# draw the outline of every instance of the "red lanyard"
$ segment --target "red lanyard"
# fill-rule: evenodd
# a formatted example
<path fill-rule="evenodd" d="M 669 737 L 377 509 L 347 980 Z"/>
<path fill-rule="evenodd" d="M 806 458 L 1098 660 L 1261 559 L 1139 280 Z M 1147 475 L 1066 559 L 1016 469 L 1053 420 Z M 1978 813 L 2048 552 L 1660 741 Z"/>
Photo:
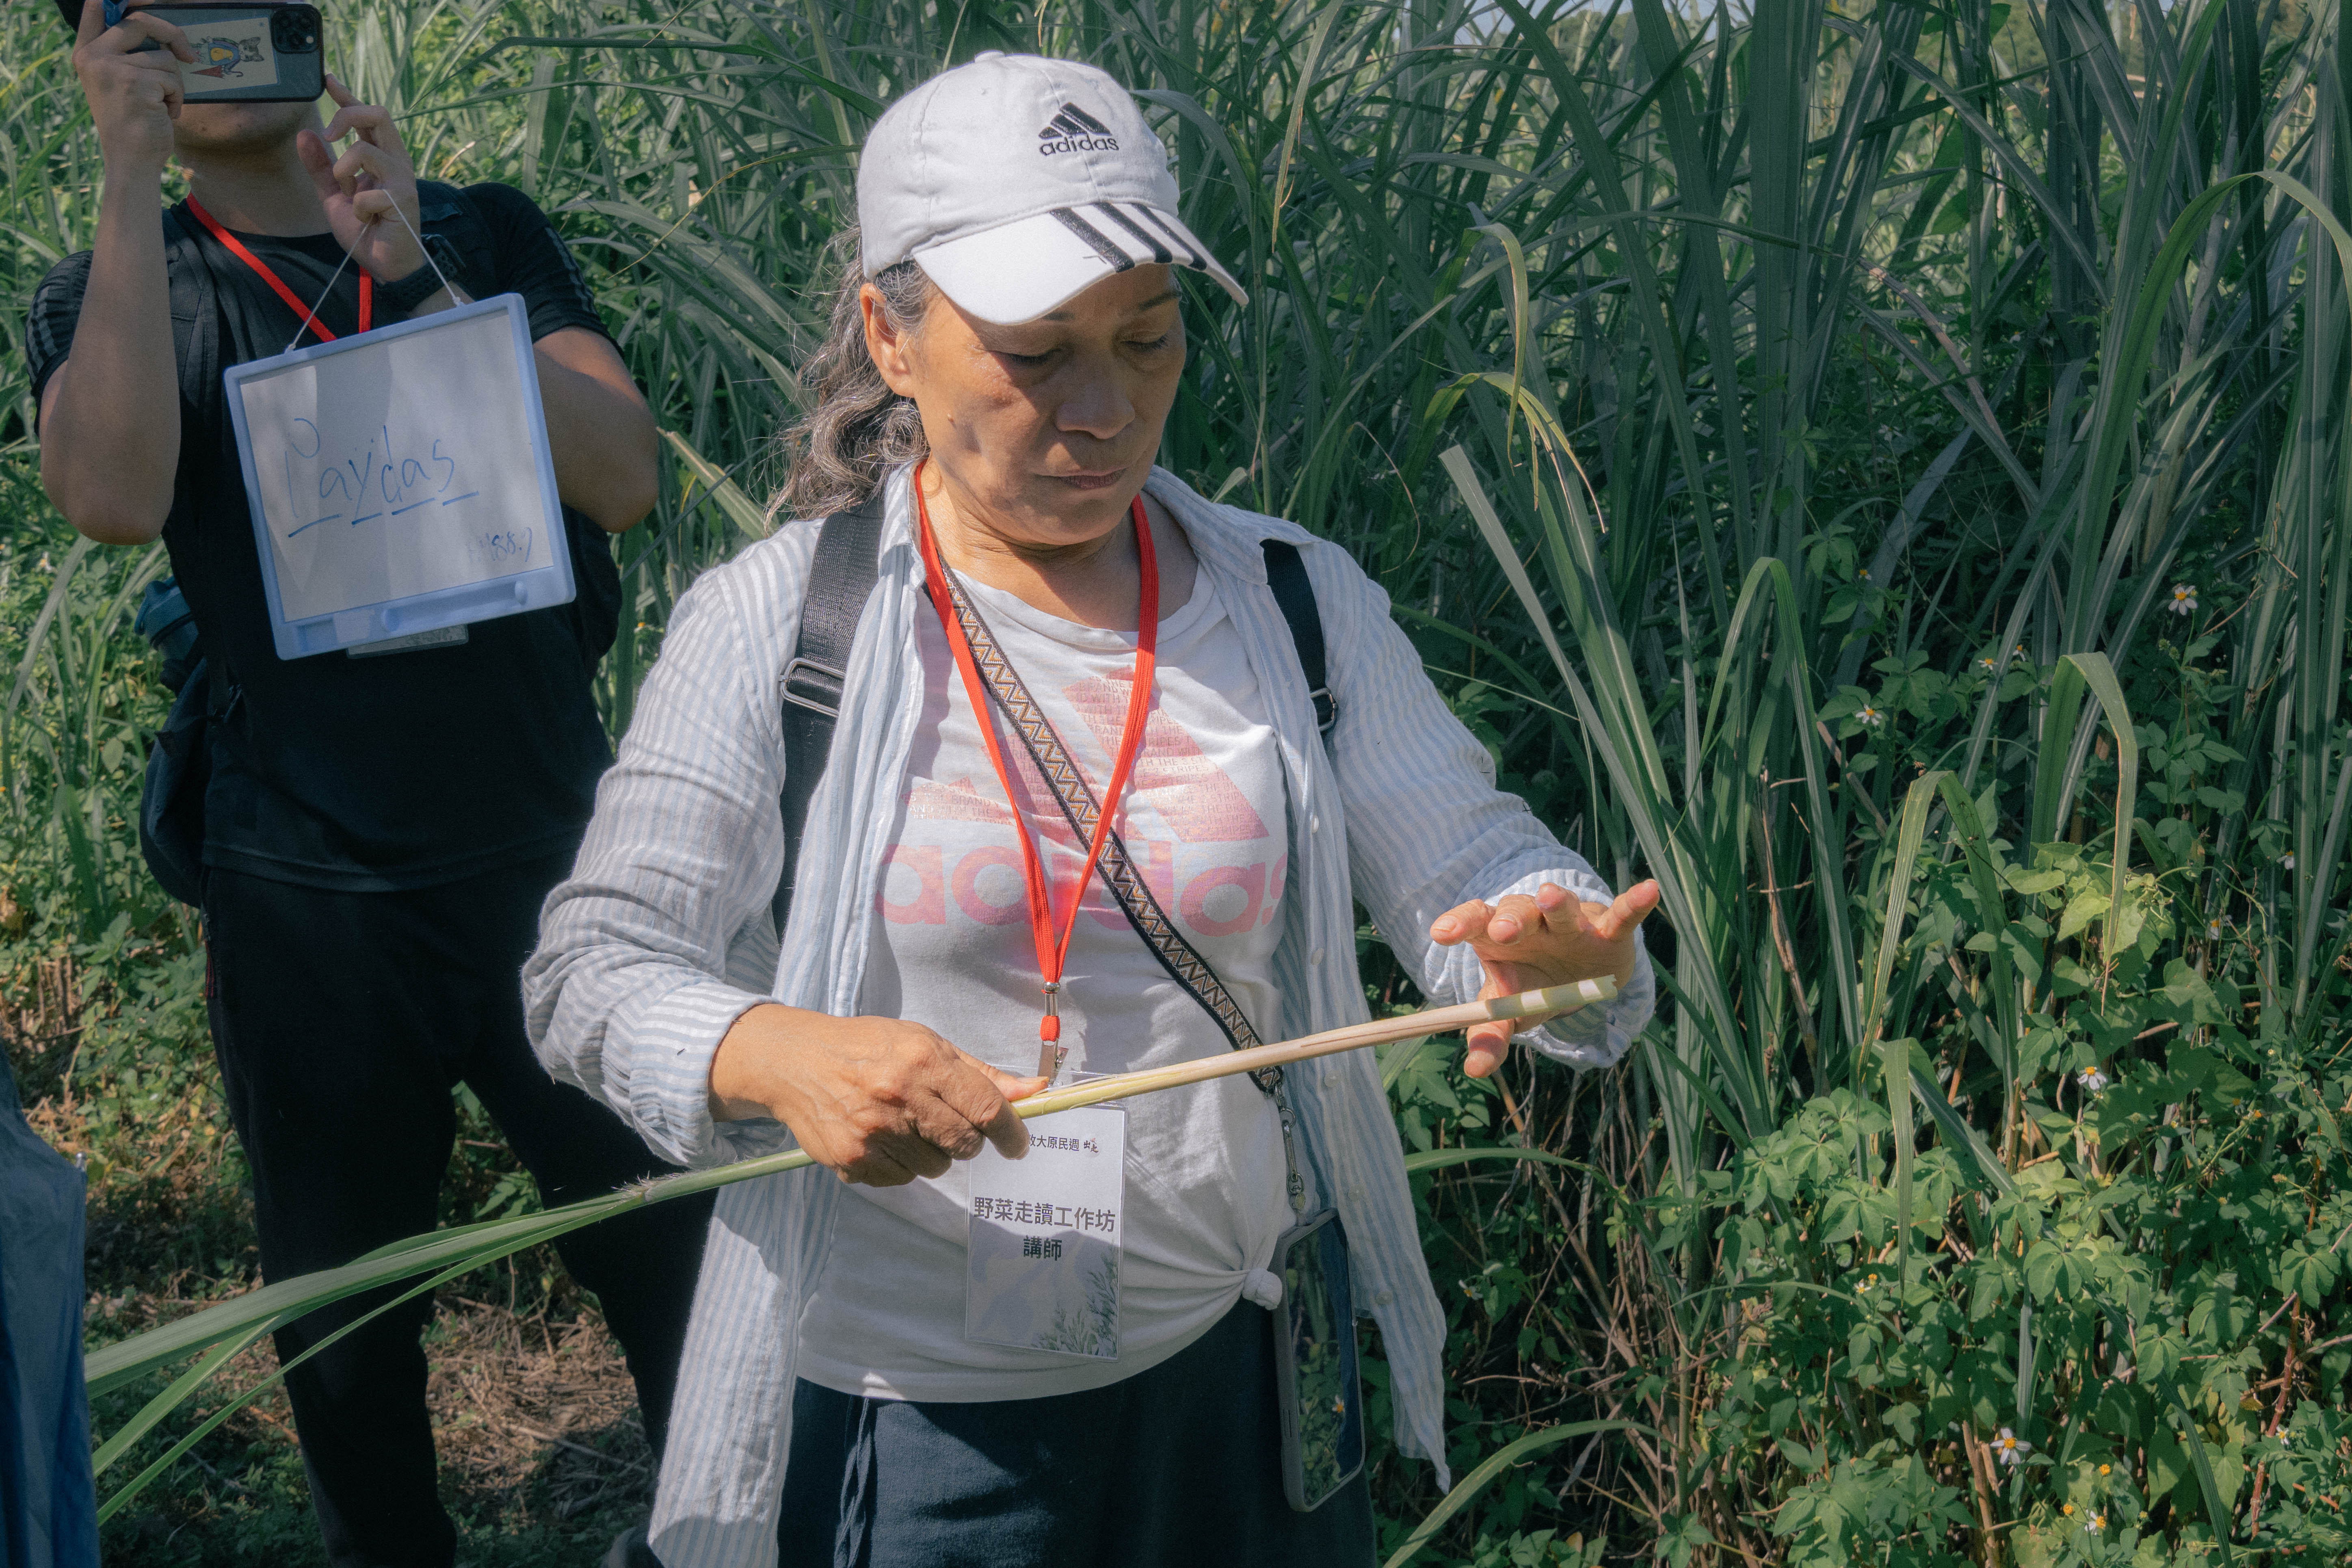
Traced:
<path fill-rule="evenodd" d="M 296 313 L 321 342 L 332 342 L 338 337 L 318 320 L 317 309 L 307 305 L 275 271 L 191 195 L 185 199 L 188 209 L 215 238 L 251 269 Z M 364 334 L 372 326 L 373 285 L 372 275 L 360 268 L 358 331 Z M 323 295 L 319 305 L 326 303 Z"/>
<path fill-rule="evenodd" d="M 913 477 L 919 522 L 919 540 L 929 595 L 939 616 L 991 760 L 1011 806 L 1023 851 L 1030 923 L 1046 1003 L 1040 1025 L 1040 1041 L 1054 1043 L 1059 1038 L 1058 995 L 1066 952 L 1087 887 L 1091 883 L 1143 741 L 1155 673 L 1159 583 L 1151 532 L 1139 495 L 1130 506 L 1140 566 L 1138 647 L 1128 707 L 1109 785 L 1103 799 L 1084 868 L 1073 889 L 1066 919 L 1055 921 L 1052 889 L 1024 815 L 1020 810 L 976 661 L 955 609 L 928 512 L 919 465 Z"/>

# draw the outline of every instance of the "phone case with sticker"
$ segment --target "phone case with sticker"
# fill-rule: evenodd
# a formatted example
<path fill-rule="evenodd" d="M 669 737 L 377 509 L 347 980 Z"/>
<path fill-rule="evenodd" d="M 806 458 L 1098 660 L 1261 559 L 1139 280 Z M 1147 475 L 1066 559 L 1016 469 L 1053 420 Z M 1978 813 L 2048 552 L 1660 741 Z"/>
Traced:
<path fill-rule="evenodd" d="M 321 25 L 319 11 L 310 5 L 278 5 L 195 0 L 142 7 L 139 12 L 180 26 L 198 58 L 180 68 L 185 101 L 197 104 L 224 101 L 313 101 L 324 92 Z"/>

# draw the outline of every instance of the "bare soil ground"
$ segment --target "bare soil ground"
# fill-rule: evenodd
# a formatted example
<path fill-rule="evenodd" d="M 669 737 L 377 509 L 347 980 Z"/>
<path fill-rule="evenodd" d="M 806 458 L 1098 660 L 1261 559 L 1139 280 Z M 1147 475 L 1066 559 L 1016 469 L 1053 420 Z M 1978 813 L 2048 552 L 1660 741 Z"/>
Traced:
<path fill-rule="evenodd" d="M 432 1370 L 429 1390 L 445 1481 L 478 1510 L 491 1509 L 524 1523 L 541 1511 L 557 1521 L 614 1507 L 647 1507 L 652 1490 L 651 1455 L 620 1348 L 593 1310 L 556 1324 L 543 1312 L 523 1317 L 496 1304 L 445 1296 L 430 1353 Z"/>
<path fill-rule="evenodd" d="M 462 1529 L 461 1561 L 594 1563 L 612 1533 L 643 1514 L 652 1500 L 651 1457 L 621 1352 L 593 1308 L 583 1305 L 569 1320 L 446 1293 L 425 1340 L 430 1372 L 428 1394 L 439 1455 L 442 1500 Z M 108 1533 L 110 1564 L 261 1560 L 278 1565 L 321 1560 L 304 1489 L 291 1415 L 282 1390 L 274 1385 L 234 1415 L 145 1493 Z M 266 1341 L 230 1363 L 209 1391 L 171 1424 L 180 1432 L 219 1409 L 225 1398 L 274 1377 L 277 1358 Z M 93 1300 L 92 1312 L 118 1331 L 183 1315 L 182 1302 Z"/>

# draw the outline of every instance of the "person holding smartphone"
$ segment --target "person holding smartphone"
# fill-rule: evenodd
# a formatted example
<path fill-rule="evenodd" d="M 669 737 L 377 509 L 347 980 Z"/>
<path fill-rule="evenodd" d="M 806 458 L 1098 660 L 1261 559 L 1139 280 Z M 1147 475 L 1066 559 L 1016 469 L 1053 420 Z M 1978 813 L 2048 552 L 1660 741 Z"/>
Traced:
<path fill-rule="evenodd" d="M 93 247 L 52 268 L 30 305 L 26 331 L 47 493 L 82 535 L 110 544 L 164 542 L 206 651 L 210 777 L 203 798 L 202 893 L 210 1021 L 226 1096 L 252 1172 L 263 1271 L 272 1280 L 334 1266 L 434 1225 L 462 1080 L 498 1121 L 551 1205 L 606 1191 L 665 1169 L 621 1119 L 533 1060 L 516 990 L 545 892 L 568 870 L 609 755 L 589 681 L 616 627 L 619 582 L 604 539 L 638 522 L 656 496 L 656 427 L 563 242 L 527 196 L 502 185 L 420 185 L 392 116 L 323 76 L 336 111 L 323 125 L 295 59 L 276 56 L 274 97 L 254 55 L 200 57 L 186 30 L 148 6 L 61 0 L 106 176 Z M 254 530 L 219 374 L 226 366 L 450 307 L 458 293 L 524 300 L 580 594 L 574 603 L 346 654 L 285 660 L 273 648 Z M 420 1300 L 381 1317 L 294 1370 L 287 1381 L 328 1554 L 334 1563 L 447 1568 L 456 1533 L 436 1499 Z M 625 1349 L 651 1439 L 660 1446 L 708 1217 L 707 1199 L 599 1226 L 560 1244 Z M 276 1339 L 288 1362 L 383 1299 L 362 1297 L 290 1324 Z M 315 7 L 290 6 L 277 42 L 319 48 Z M 187 199 L 158 214 L 167 163 L 186 173 Z"/>

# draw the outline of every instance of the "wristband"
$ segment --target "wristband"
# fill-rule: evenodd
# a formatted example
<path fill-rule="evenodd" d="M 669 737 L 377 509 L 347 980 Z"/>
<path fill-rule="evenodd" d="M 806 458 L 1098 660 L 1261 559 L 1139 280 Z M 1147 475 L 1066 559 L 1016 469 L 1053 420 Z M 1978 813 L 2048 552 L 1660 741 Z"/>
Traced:
<path fill-rule="evenodd" d="M 424 243 L 427 247 L 439 247 L 425 263 L 397 280 L 376 282 L 377 309 L 404 320 L 418 305 L 444 287 L 445 274 L 449 275 L 454 295 L 454 274 L 458 270 L 453 252 L 437 235 L 425 237 Z"/>
<path fill-rule="evenodd" d="M 426 299 L 443 289 L 443 282 L 431 266 L 424 264 L 396 281 L 377 284 L 376 292 L 377 308 L 387 315 L 404 319 Z"/>

